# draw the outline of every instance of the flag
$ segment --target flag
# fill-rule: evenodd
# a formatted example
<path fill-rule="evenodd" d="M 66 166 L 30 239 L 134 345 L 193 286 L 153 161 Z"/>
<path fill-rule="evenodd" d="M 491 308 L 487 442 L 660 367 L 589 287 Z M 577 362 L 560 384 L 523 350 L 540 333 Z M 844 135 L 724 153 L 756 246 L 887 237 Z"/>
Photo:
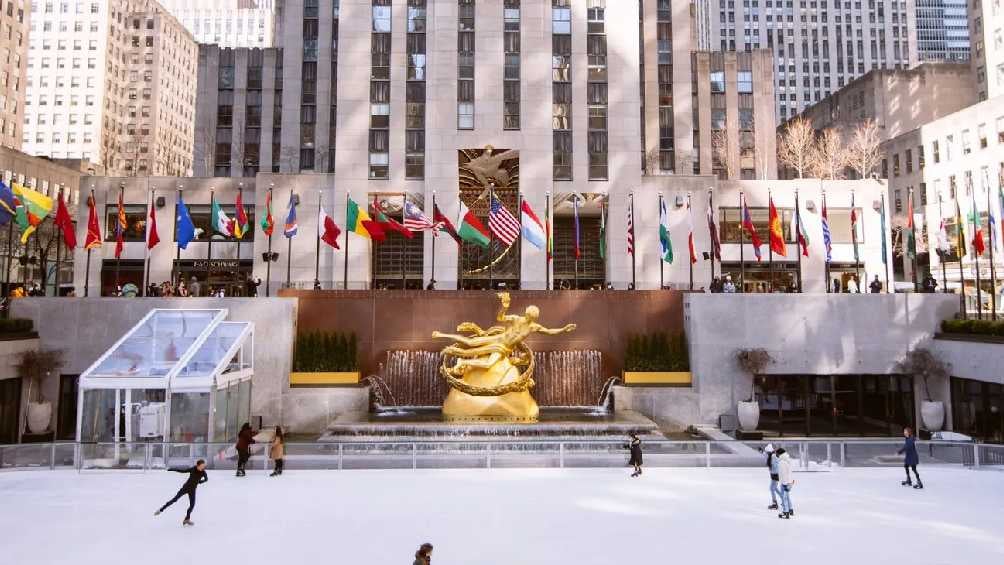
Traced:
<path fill-rule="evenodd" d="M 57 211 L 54 224 L 59 228 L 63 235 L 64 242 L 67 247 L 71 249 L 76 248 L 76 240 L 75 231 L 72 218 L 67 209 L 63 197 L 62 192 L 58 194 L 57 207 Z"/>
<path fill-rule="evenodd" d="M 809 243 L 809 239 L 802 220 L 802 216 L 800 212 L 799 203 L 796 195 L 796 209 L 793 218 L 793 230 L 796 234 L 798 246 L 800 246 L 802 255 L 808 258 L 809 254 L 808 249 Z"/>
<path fill-rule="evenodd" d="M 966 238 L 964 230 L 965 228 L 965 222 L 961 213 L 958 198 L 955 202 L 956 208 L 956 214 L 955 219 L 958 232 L 958 252 L 960 259 L 968 254 L 967 246 L 965 242 Z"/>
<path fill-rule="evenodd" d="M 996 233 L 997 230 L 996 225 L 996 219 L 993 214 L 992 210 L 988 210 L 988 230 L 989 246 L 995 250 L 1000 250 L 1000 240 Z"/>
<path fill-rule="evenodd" d="M 781 220 L 771 197 L 769 200 L 769 241 L 770 249 L 775 253 L 783 257 L 786 257 L 786 245 L 784 239 L 783 229 Z M 853 223 L 853 211 L 852 213 L 852 225 Z"/>
<path fill-rule="evenodd" d="M 16 222 L 22 233 L 20 240 L 22 244 L 26 243 L 28 238 L 36 229 L 53 208 L 53 203 L 52 199 L 34 190 L 14 183 L 12 187 L 12 191 L 16 198 L 15 215 Z"/>
<path fill-rule="evenodd" d="M 117 208 L 117 219 L 115 227 L 116 244 L 114 254 L 116 259 L 120 259 L 124 248 L 124 233 L 128 226 L 126 215 L 124 210 L 123 195 L 123 191 L 120 191 Z"/>
<path fill-rule="evenodd" d="M 1004 183 L 999 178 L 998 196 L 999 216 L 1004 221 Z M 1004 222 L 1002 220 L 1000 237 L 996 237 L 995 242 L 995 248 L 999 250 L 1004 243 Z"/>
<path fill-rule="evenodd" d="M 916 240 L 914 216 L 913 203 L 912 194 L 908 196 L 907 223 L 903 235 L 905 239 L 905 250 L 906 256 L 912 259 L 916 257 Z"/>
<path fill-rule="evenodd" d="M 850 217 L 851 229 L 851 236 L 853 245 L 854 259 L 855 263 L 859 263 L 859 253 L 857 241 L 857 217 L 856 208 L 854 205 L 854 196 L 852 192 L 852 200 Z"/>
<path fill-rule="evenodd" d="M 248 217 L 242 201 L 242 191 L 239 191 L 236 199 L 235 206 L 236 210 L 235 219 L 232 225 L 233 236 L 241 240 L 245 234 L 249 231 L 250 226 Z"/>
<path fill-rule="evenodd" d="M 519 236 L 520 230 L 520 226 L 517 220 L 492 193 L 490 196 L 490 206 L 488 226 L 490 231 L 506 246 L 511 245 Z"/>
<path fill-rule="evenodd" d="M 149 222 L 147 238 L 147 248 L 152 249 L 158 244 L 160 240 L 157 228 L 155 205 L 151 202 L 149 213 Z"/>
<path fill-rule="evenodd" d="M 272 215 L 272 192 L 270 189 L 266 195 L 265 206 L 265 214 L 261 221 L 260 225 L 264 234 L 270 237 L 272 236 L 274 228 L 274 219 Z"/>
<path fill-rule="evenodd" d="M 388 229 L 398 233 L 409 239 L 413 238 L 414 234 L 407 228 L 395 220 L 384 213 L 376 195 L 374 195 L 374 199 L 372 204 L 374 209 L 375 221 L 385 234 Z M 368 225 L 366 231 L 370 231 Z"/>
<path fill-rule="evenodd" d="M 87 227 L 87 235 L 85 241 L 85 248 L 89 250 L 102 247 L 102 236 L 94 199 L 91 195 L 87 201 L 89 211 L 89 215 Z"/>
<path fill-rule="evenodd" d="M 225 213 L 219 203 L 214 197 L 211 197 L 211 228 L 210 239 L 213 233 L 219 233 L 226 236 L 231 236 L 235 235 L 233 230 L 234 228 L 234 222 Z"/>
<path fill-rule="evenodd" d="M 406 199 L 404 207 L 404 227 L 410 230 L 417 231 L 426 231 L 431 230 L 434 236 L 438 236 L 438 231 L 443 228 L 442 223 L 434 223 L 414 204 Z"/>
<path fill-rule="evenodd" d="M 458 245 L 462 243 L 462 241 L 453 223 L 442 213 L 438 207 L 438 204 L 434 204 L 434 211 L 433 220 L 437 225 L 441 225 L 444 230 L 455 240 Z"/>
<path fill-rule="evenodd" d="M 370 238 L 371 236 L 362 221 L 372 222 L 371 221 L 366 211 L 361 209 L 356 202 L 350 198 L 347 198 L 346 213 L 346 230 L 350 233 L 355 233 L 363 237 Z M 383 235 L 381 229 L 381 236 Z"/>
<path fill-rule="evenodd" d="M 937 245 L 937 249 L 943 256 L 948 254 L 950 251 L 950 244 L 947 232 L 947 228 L 945 223 L 945 219 L 942 217 L 940 221 Z"/>
<path fill-rule="evenodd" d="M 629 207 L 628 211 L 627 220 L 627 251 L 629 255 L 634 255 L 634 237 L 633 214 L 633 207 Z"/>
<path fill-rule="evenodd" d="M 323 206 L 319 206 L 318 229 L 318 234 L 320 239 L 335 249 L 339 249 L 337 239 L 341 232 L 332 218 L 325 213 Z"/>
<path fill-rule="evenodd" d="M 284 225 L 283 235 L 287 238 L 291 238 L 297 235 L 298 227 L 296 209 L 297 204 L 293 194 L 291 191 L 288 204 L 288 213 Z"/>
<path fill-rule="evenodd" d="M 693 264 L 697 262 L 693 217 L 692 210 L 692 206 L 688 198 L 688 212 L 687 217 L 688 239 L 688 245 L 691 264 Z"/>
<path fill-rule="evenodd" d="M 760 239 L 753 221 L 745 199 L 743 199 L 743 210 L 742 227 L 749 235 L 757 261 L 761 261 L 761 253 L 760 248 L 762 245 L 762 240 Z"/>
<path fill-rule="evenodd" d="M 459 238 L 464 242 L 473 243 L 487 249 L 489 247 L 490 239 L 488 231 L 477 217 L 467 207 L 461 200 L 458 220 L 459 228 L 457 233 Z"/>
<path fill-rule="evenodd" d="M 574 251 L 575 260 L 581 259 L 580 236 L 580 224 L 578 211 L 579 201 L 578 196 L 573 196 L 573 218 L 575 230 Z"/>
<path fill-rule="evenodd" d="M 821 216 L 822 233 L 825 250 L 825 260 L 827 264 L 832 261 L 832 244 L 831 233 L 829 227 L 827 207 L 824 194 Z"/>
<path fill-rule="evenodd" d="M 188 209 L 180 195 L 176 209 L 176 234 L 178 247 L 182 249 L 186 249 L 188 244 L 195 238 L 195 228 Z"/>
<path fill-rule="evenodd" d="M 549 214 L 550 210 L 548 210 L 548 214 L 545 219 L 546 225 L 545 224 L 546 232 L 546 257 L 548 262 L 552 261 L 553 255 L 553 240 L 551 226 L 551 219 Z"/>
<path fill-rule="evenodd" d="M 16 215 L 16 211 L 17 203 L 16 198 L 10 187 L 0 180 L 0 225 L 5 225 L 13 219 Z"/>
<path fill-rule="evenodd" d="M 599 256 L 601 259 L 605 259 L 606 251 L 606 236 L 605 221 L 606 213 L 605 208 L 601 208 L 600 226 L 599 241 Z"/>
<path fill-rule="evenodd" d="M 968 219 L 974 223 L 974 232 L 972 242 L 974 252 L 977 257 L 982 256 L 986 250 L 981 221 L 978 208 L 975 199 L 975 194 L 973 194 L 973 207 Z"/>
<path fill-rule="evenodd" d="M 672 244 L 670 235 L 668 215 L 666 204 L 664 199 L 660 197 L 660 210 L 659 237 L 661 245 L 662 260 L 668 263 L 672 264 L 674 257 Z"/>
<path fill-rule="evenodd" d="M 521 214 L 522 220 L 521 225 L 521 229 L 523 237 L 532 244 L 539 249 L 544 250 L 547 245 L 545 230 L 539 219 L 533 211 L 526 199 L 521 202 Z"/>
<path fill-rule="evenodd" d="M 707 221 L 711 245 L 711 259 L 721 261 L 721 246 L 718 231 L 714 219 L 714 214 L 713 201 L 710 192 L 708 198 Z"/>

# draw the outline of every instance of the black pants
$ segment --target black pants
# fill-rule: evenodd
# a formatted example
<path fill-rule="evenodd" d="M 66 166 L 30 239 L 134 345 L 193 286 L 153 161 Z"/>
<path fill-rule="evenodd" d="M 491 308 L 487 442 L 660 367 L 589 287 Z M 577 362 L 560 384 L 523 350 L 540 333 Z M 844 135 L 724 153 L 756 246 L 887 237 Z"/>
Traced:
<path fill-rule="evenodd" d="M 908 483 L 911 482 L 910 470 L 912 469 L 913 472 L 917 482 L 919 485 L 921 482 L 919 475 L 917 472 L 917 465 L 911 465 L 905 464 L 904 467 L 906 474 L 906 480 Z"/>
<path fill-rule="evenodd" d="M 274 474 L 282 474 L 284 467 L 284 459 L 275 459 L 274 462 Z"/>
<path fill-rule="evenodd" d="M 245 472 L 245 467 L 250 457 L 250 450 L 238 450 L 237 470 L 241 472 Z"/>
<path fill-rule="evenodd" d="M 185 519 L 189 520 L 196 503 L 196 491 L 194 488 L 190 489 L 182 487 L 177 494 L 160 508 L 160 512 L 162 512 L 167 508 L 179 500 L 183 496 L 187 493 L 189 500 L 189 505 Z"/>

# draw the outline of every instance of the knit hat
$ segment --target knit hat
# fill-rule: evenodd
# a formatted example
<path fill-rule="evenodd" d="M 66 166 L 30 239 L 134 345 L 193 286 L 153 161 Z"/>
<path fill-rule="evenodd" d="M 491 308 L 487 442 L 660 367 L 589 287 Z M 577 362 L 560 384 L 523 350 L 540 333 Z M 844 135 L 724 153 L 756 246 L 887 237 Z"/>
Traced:
<path fill-rule="evenodd" d="M 769 453 L 773 453 L 775 449 L 772 443 L 768 443 L 764 448 L 764 452 Z"/>

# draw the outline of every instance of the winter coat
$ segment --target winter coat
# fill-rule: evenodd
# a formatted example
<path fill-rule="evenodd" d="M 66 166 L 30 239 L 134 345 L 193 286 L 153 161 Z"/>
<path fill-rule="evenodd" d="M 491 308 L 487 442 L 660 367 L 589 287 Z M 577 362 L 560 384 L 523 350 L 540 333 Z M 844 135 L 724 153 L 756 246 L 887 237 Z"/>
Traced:
<path fill-rule="evenodd" d="M 275 460 L 279 460 L 284 458 L 284 441 L 278 437 L 274 437 L 271 443 L 269 455 L 270 459 Z"/>
<path fill-rule="evenodd" d="M 770 476 L 772 480 L 779 480 L 779 459 L 773 452 L 767 453 L 767 467 L 768 467 Z"/>
<path fill-rule="evenodd" d="M 251 444 L 255 443 L 253 437 L 255 432 L 251 429 L 247 428 L 239 432 L 236 447 L 237 451 L 245 451 L 249 450 Z"/>
<path fill-rule="evenodd" d="M 781 484 L 787 486 L 794 484 L 794 480 L 792 474 L 791 462 L 788 453 L 783 453 L 778 458 L 778 474 Z"/>
<path fill-rule="evenodd" d="M 641 439 L 635 438 L 629 443 L 630 455 L 629 465 L 642 465 L 643 460 L 641 444 Z"/>
<path fill-rule="evenodd" d="M 898 454 L 905 454 L 904 465 L 914 466 L 919 464 L 919 456 L 916 447 L 916 441 L 915 437 L 911 436 L 906 438 L 903 447 L 899 450 Z"/>

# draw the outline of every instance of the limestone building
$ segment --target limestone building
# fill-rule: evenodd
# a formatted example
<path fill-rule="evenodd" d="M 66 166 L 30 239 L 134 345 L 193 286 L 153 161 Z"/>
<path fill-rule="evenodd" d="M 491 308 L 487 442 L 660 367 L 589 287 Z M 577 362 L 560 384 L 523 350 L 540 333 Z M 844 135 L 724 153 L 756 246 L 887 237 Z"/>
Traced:
<path fill-rule="evenodd" d="M 1004 7 L 1001 0 L 975 0 L 969 13 L 970 28 L 972 36 L 972 54 L 971 61 L 977 86 L 979 100 L 984 100 L 1004 94 Z"/>
<path fill-rule="evenodd" d="M 114 0 L 98 2 L 33 3 L 28 68 L 28 84 L 23 144 L 26 153 L 58 159 L 83 159 L 102 164 L 113 174 L 188 174 L 191 168 L 195 95 L 196 42 L 184 28 L 154 0 Z"/>
<path fill-rule="evenodd" d="M 30 15 L 29 0 L 17 0 L 0 4 L 0 44 L 0 145 L 17 150 L 22 148 L 22 124 L 25 114 L 25 99 L 28 46 L 28 35 Z"/>
<path fill-rule="evenodd" d="M 256 47 L 261 48 L 273 46 L 277 13 L 284 0 L 159 0 L 165 9 L 177 18 L 196 39 L 199 43 L 216 44 L 222 47 Z"/>

